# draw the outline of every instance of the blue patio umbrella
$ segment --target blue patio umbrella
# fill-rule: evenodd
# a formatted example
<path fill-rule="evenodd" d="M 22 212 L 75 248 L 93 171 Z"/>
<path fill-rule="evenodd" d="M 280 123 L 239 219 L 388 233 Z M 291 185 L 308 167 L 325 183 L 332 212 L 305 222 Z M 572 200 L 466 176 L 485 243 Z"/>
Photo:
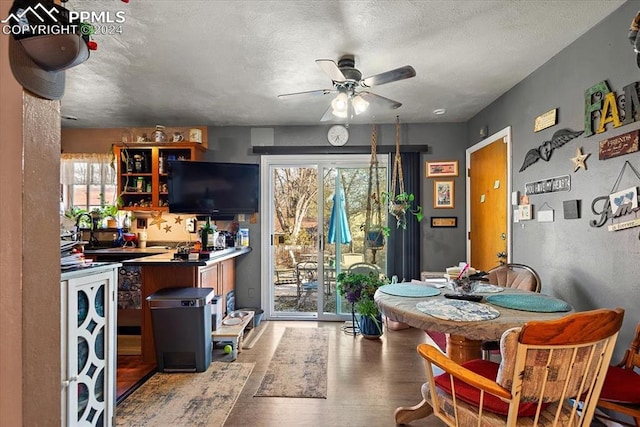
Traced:
<path fill-rule="evenodd" d="M 333 198 L 333 205 L 329 221 L 328 238 L 328 243 L 336 243 L 336 230 L 339 229 L 340 242 L 346 244 L 351 242 L 351 235 L 345 209 L 345 198 L 342 190 L 338 190 Z"/>

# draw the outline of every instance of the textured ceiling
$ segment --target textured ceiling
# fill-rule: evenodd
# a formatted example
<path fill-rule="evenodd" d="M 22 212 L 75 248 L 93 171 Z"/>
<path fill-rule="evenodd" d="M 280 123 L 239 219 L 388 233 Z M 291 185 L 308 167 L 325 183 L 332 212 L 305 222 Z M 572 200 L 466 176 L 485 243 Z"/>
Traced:
<path fill-rule="evenodd" d="M 621 0 L 565 1 L 417 1 L 398 0 L 344 1 L 260 1 L 164 0 L 123 2 L 116 0 L 70 0 L 66 6 L 77 11 L 109 12 L 113 18 L 118 11 L 124 11 L 124 22 L 110 28 L 92 20 L 100 32 L 118 28 L 122 34 L 94 35 L 99 47 L 85 63 L 67 71 L 67 84 L 61 113 L 79 120 L 63 120 L 63 127 L 125 127 L 161 124 L 176 126 L 202 125 L 225 126 L 317 125 L 330 103 L 330 95 L 281 100 L 279 94 L 332 88 L 331 79 L 314 63 L 317 58 L 337 61 L 344 54 L 354 54 L 357 67 L 365 77 L 410 64 L 416 69 L 416 77 L 370 88 L 371 92 L 403 103 L 401 108 L 393 110 L 372 105 L 366 115 L 356 117 L 354 123 L 392 123 L 398 114 L 403 122 L 465 122 L 625 2 Z M 446 108 L 446 115 L 434 116 L 433 109 Z"/>

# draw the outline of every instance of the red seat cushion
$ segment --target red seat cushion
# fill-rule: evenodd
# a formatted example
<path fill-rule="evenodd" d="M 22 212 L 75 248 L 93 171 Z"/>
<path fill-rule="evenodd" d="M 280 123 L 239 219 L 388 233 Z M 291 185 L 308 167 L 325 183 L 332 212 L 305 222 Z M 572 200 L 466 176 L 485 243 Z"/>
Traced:
<path fill-rule="evenodd" d="M 640 375 L 630 369 L 624 369 L 619 367 L 609 366 L 600 397 L 601 399 L 618 403 L 623 403 L 636 404 L 640 403 Z"/>
<path fill-rule="evenodd" d="M 485 360 L 474 360 L 461 364 L 466 368 L 490 380 L 495 381 L 499 367 L 498 363 Z M 457 398 L 467 403 L 475 406 L 479 406 L 480 398 L 480 390 L 458 379 L 454 379 L 454 382 Z M 510 404 L 497 397 L 485 392 L 484 399 L 484 409 L 502 415 L 507 415 Z M 438 387 L 450 394 L 451 394 L 451 384 L 449 374 L 445 373 L 435 377 L 435 382 Z M 521 403 L 518 412 L 518 416 L 534 416 L 536 412 L 537 402 L 533 403 Z M 548 404 L 543 404 L 543 408 Z"/>

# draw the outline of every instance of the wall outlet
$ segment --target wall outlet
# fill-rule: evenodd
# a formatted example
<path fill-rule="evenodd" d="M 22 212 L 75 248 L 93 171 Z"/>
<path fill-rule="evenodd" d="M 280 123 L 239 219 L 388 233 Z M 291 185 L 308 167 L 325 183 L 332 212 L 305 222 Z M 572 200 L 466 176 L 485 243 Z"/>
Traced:
<path fill-rule="evenodd" d="M 196 218 L 187 218 L 185 222 L 186 231 L 190 233 L 195 233 L 196 231 Z"/>
<path fill-rule="evenodd" d="M 245 220 L 245 215 L 243 214 L 238 214 L 237 217 L 238 222 L 244 222 Z"/>

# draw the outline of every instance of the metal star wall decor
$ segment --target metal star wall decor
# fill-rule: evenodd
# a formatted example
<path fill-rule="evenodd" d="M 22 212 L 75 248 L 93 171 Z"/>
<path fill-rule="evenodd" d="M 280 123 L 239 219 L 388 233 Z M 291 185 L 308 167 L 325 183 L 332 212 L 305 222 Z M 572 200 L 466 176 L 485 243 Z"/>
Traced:
<path fill-rule="evenodd" d="M 582 150 L 579 146 L 576 150 L 576 157 L 571 158 L 571 159 L 574 164 L 574 172 L 581 168 L 587 171 L 587 167 L 585 162 L 586 160 L 590 155 L 590 153 L 584 154 L 583 155 Z"/>
<path fill-rule="evenodd" d="M 183 220 L 180 216 L 176 216 L 178 217 L 175 217 L 174 222 L 176 224 L 181 224 Z"/>
<path fill-rule="evenodd" d="M 170 225 L 165 225 L 164 227 L 165 233 L 167 233 L 171 232 L 171 230 L 172 226 Z"/>
<path fill-rule="evenodd" d="M 153 212 L 151 213 L 151 217 L 152 219 L 149 225 L 151 226 L 156 225 L 159 231 L 161 228 L 162 223 L 164 223 L 168 221 L 162 218 L 162 211 L 156 212 L 158 213 Z"/>
<path fill-rule="evenodd" d="M 560 129 L 554 133 L 550 141 L 545 141 L 538 147 L 530 150 L 526 153 L 525 158 L 519 172 L 523 171 L 534 163 L 541 159 L 548 162 L 554 149 L 561 147 L 571 140 L 582 134 L 585 131 L 573 131 L 569 129 Z"/>

